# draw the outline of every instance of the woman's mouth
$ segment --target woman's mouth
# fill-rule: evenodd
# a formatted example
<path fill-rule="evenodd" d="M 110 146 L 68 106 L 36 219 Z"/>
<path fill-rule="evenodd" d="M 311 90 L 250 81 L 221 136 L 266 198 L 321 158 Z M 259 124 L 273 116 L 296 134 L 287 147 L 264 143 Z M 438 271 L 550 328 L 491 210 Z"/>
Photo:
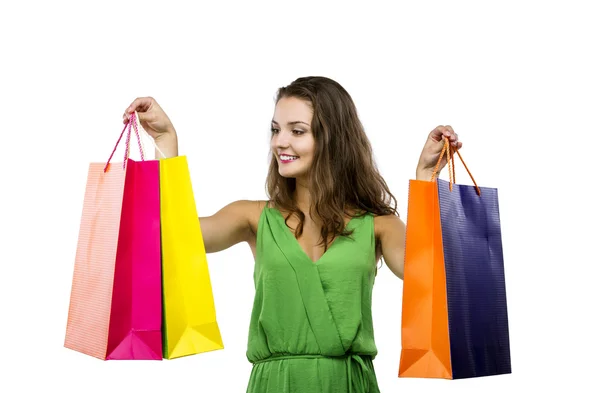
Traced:
<path fill-rule="evenodd" d="M 289 163 L 294 161 L 298 159 L 300 157 L 296 156 L 289 155 L 281 154 L 283 155 L 279 155 L 279 158 L 282 163 Z"/>

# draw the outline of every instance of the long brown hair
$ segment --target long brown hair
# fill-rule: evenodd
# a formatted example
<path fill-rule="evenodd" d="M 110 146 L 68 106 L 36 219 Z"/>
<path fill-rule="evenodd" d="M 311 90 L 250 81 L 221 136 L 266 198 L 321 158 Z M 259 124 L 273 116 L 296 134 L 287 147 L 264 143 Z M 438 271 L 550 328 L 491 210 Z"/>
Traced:
<path fill-rule="evenodd" d="M 317 216 L 322 223 L 320 244 L 324 245 L 326 250 L 330 240 L 338 236 L 349 236 L 353 232 L 346 230 L 344 217 L 350 209 L 356 217 L 371 213 L 378 215 L 398 214 L 396 209 L 397 201 L 390 191 L 385 181 L 379 172 L 373 158 L 372 148 L 359 117 L 354 103 L 348 92 L 337 82 L 325 77 L 311 76 L 298 78 L 289 85 L 277 89 L 276 102 L 285 97 L 293 97 L 305 100 L 311 105 L 313 112 L 311 130 L 315 139 L 315 149 L 314 160 L 309 173 L 309 187 L 312 201 L 315 201 L 310 212 L 311 216 Z M 298 207 L 293 198 L 296 182 L 296 178 L 285 178 L 279 174 L 277 159 L 273 156 L 269 167 L 266 185 L 268 196 L 275 206 L 290 213 L 285 220 L 295 213 L 299 219 L 299 224 L 296 228 L 296 238 L 302 234 L 305 215 Z"/>

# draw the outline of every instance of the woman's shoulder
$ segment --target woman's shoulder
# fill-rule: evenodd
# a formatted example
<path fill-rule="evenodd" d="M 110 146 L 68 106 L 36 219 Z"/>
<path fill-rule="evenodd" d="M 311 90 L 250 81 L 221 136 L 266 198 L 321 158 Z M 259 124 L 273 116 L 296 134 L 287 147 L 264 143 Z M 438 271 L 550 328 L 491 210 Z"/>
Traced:
<path fill-rule="evenodd" d="M 258 225 L 261 216 L 265 208 L 272 207 L 270 202 L 267 200 L 246 200 L 244 202 L 247 215 L 253 233 L 257 232 Z"/>
<path fill-rule="evenodd" d="M 231 217 L 238 222 L 244 221 L 249 225 L 253 233 L 255 233 L 262 213 L 268 202 L 263 200 L 252 200 L 244 199 L 242 200 L 237 200 L 230 203 L 220 210 L 219 214 L 223 214 L 224 216 Z"/>
<path fill-rule="evenodd" d="M 381 235 L 388 231 L 395 231 L 404 226 L 404 223 L 401 218 L 397 214 L 393 213 L 387 214 L 374 214 L 374 231 L 377 238 L 381 237 Z"/>

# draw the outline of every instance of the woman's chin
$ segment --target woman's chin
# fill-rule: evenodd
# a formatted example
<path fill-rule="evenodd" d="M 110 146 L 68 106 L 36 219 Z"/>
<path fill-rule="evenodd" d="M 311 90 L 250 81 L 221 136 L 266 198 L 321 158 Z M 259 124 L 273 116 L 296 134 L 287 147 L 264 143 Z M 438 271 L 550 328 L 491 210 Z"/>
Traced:
<path fill-rule="evenodd" d="M 296 171 L 292 171 L 279 168 L 279 173 L 282 177 L 287 178 L 297 178 L 302 176 L 303 174 L 304 173 L 299 173 Z"/>

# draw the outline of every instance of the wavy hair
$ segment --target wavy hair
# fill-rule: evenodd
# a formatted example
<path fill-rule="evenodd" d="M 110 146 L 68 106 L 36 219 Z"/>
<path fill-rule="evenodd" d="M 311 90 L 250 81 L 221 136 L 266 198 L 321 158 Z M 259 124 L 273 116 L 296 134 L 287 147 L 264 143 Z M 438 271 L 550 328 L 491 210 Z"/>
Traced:
<path fill-rule="evenodd" d="M 360 216 L 370 213 L 377 215 L 397 214 L 397 201 L 378 170 L 372 154 L 372 148 L 358 115 L 354 102 L 349 94 L 337 81 L 324 77 L 310 76 L 298 78 L 287 86 L 281 87 L 277 91 L 276 102 L 285 97 L 293 97 L 304 100 L 309 103 L 313 111 L 311 128 L 315 141 L 315 150 L 313 162 L 308 175 L 312 204 L 310 214 L 319 218 L 322 223 L 320 244 L 327 250 L 330 240 L 338 236 L 349 236 L 353 232 L 346 230 L 344 215 Z M 277 159 L 273 156 L 270 163 L 266 184 L 268 197 L 275 207 L 283 209 L 289 213 L 285 219 L 286 223 L 294 212 L 300 220 L 295 232 L 296 238 L 302 234 L 305 216 L 293 199 L 296 183 L 296 178 L 285 178 L 279 174 Z"/>

